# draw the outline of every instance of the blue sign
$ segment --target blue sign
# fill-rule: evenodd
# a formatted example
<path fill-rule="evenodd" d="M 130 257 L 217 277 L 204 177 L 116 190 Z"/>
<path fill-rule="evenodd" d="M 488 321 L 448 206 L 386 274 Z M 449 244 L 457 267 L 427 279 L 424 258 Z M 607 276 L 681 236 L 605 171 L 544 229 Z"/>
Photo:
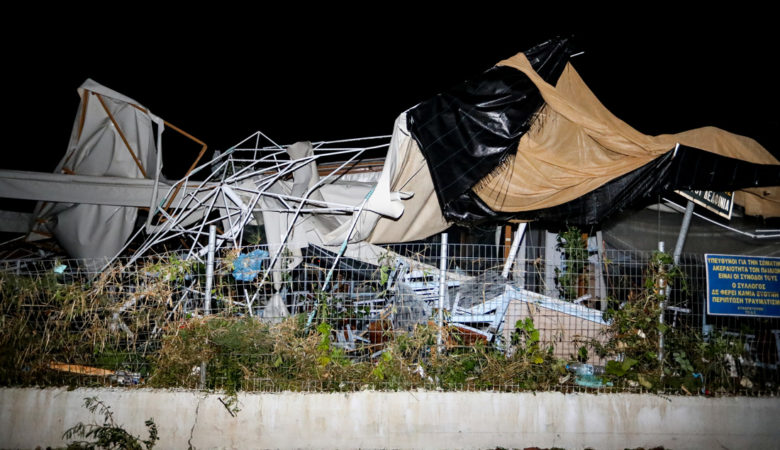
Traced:
<path fill-rule="evenodd" d="M 771 317 L 780 317 L 780 258 L 705 254 L 705 261 L 707 276 L 707 313 L 713 315 Z"/>

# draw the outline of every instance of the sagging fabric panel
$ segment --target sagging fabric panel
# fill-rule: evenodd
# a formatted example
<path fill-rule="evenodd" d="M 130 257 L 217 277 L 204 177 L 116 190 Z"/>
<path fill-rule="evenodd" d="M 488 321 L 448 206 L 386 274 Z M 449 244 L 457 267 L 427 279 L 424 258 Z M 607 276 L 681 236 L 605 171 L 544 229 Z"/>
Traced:
<path fill-rule="evenodd" d="M 696 181 L 683 177 L 694 173 L 700 190 L 730 190 L 758 185 L 775 187 L 736 193 L 735 201 L 750 208 L 750 213 L 770 217 L 780 214 L 775 198 L 780 183 L 775 166 L 779 162 L 755 140 L 711 127 L 705 127 L 675 134 L 654 136 L 645 135 L 614 116 L 596 97 L 566 60 L 569 53 L 565 40 L 554 40 L 503 61 L 474 81 L 468 82 L 417 106 L 409 112 L 409 128 L 426 159 L 444 217 L 448 220 L 462 223 L 505 220 L 514 217 L 536 220 L 564 219 L 582 223 L 592 223 L 627 207 L 634 201 L 676 188 L 685 188 Z M 694 160 L 702 166 L 672 163 L 668 152 L 678 144 L 682 145 L 681 161 Z M 673 170 L 684 166 L 685 172 L 654 173 L 658 170 Z M 512 68 L 523 74 L 505 70 Z"/>
<path fill-rule="evenodd" d="M 780 186 L 780 179 L 770 176 L 774 169 L 759 170 L 763 175 L 761 181 L 748 178 L 734 179 L 730 160 L 760 165 L 777 166 L 780 162 L 754 140 L 712 127 L 705 127 L 674 134 L 652 136 L 641 133 L 616 117 L 597 99 L 571 65 L 567 65 L 554 87 L 535 73 L 530 63 L 522 53 L 499 64 L 512 67 L 526 74 L 536 85 L 546 102 L 532 126 L 519 141 L 517 151 L 507 163 L 502 165 L 472 188 L 488 209 L 509 213 L 533 212 L 571 203 L 600 187 L 653 162 L 678 144 L 720 157 L 701 156 L 698 160 L 712 164 L 708 170 L 714 172 L 709 185 L 701 185 L 702 190 L 719 190 L 721 185 L 729 185 L 729 189 L 754 186 L 756 182 L 766 186 Z"/>
<path fill-rule="evenodd" d="M 514 152 L 521 137 L 527 131 L 543 101 L 539 91 L 527 75 L 513 68 L 496 66 L 490 69 L 474 80 L 468 81 L 416 106 L 407 113 L 408 129 L 420 147 L 427 162 L 444 217 L 457 217 L 459 212 L 452 203 L 492 171 Z M 554 83 L 562 72 L 571 53 L 567 39 L 554 39 L 541 44 L 524 53 L 534 69 L 544 80 Z"/>
<path fill-rule="evenodd" d="M 130 179 L 154 179 L 159 172 L 153 122 L 157 125 L 159 131 L 163 125 L 161 121 L 132 99 L 88 79 L 78 89 L 81 101 L 66 154 L 56 168 L 55 173 L 62 173 L 101 177 L 114 177 Z M 112 257 L 119 252 L 133 232 L 137 216 L 137 208 L 133 207 L 65 202 L 57 203 L 38 202 L 34 214 L 36 220 L 32 225 L 28 240 L 52 233 L 71 257 L 81 259 L 100 259 Z M 147 205 L 151 207 L 151 197 Z"/>
<path fill-rule="evenodd" d="M 531 211 L 515 213 L 512 217 L 517 219 L 585 225 L 596 224 L 632 206 L 655 201 L 657 196 L 676 190 L 689 190 L 702 189 L 720 191 L 731 191 L 741 188 L 776 184 L 780 178 L 780 165 L 755 164 L 733 158 L 729 158 L 686 146 L 680 146 L 677 151 L 670 151 L 641 167 L 615 179 L 576 199 L 557 206 Z M 498 217 L 506 214 L 496 213 Z"/>

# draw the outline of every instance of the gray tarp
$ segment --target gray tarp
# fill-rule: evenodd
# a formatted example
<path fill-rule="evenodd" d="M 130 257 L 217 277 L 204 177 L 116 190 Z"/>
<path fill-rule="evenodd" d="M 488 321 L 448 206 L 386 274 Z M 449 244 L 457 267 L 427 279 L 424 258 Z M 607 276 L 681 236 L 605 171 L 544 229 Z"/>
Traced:
<path fill-rule="evenodd" d="M 108 177 L 133 178 L 153 178 L 159 175 L 160 159 L 155 144 L 155 134 L 152 124 L 157 122 L 159 134 L 163 130 L 163 122 L 133 100 L 88 79 L 78 90 L 81 101 L 66 154 L 57 166 L 55 173 Z M 60 202 L 56 203 L 41 202 L 36 206 L 32 235 L 53 233 L 70 256 L 77 258 L 102 258 L 116 254 L 122 247 L 133 231 L 137 214 L 137 208 L 106 205 Z"/>
<path fill-rule="evenodd" d="M 369 196 L 349 238 L 350 244 L 365 241 L 373 243 L 403 242 L 424 238 L 442 231 L 449 225 L 442 216 L 425 162 L 416 144 L 406 129 L 404 113 L 396 121 L 384 167 L 377 181 L 367 182 L 320 179 L 314 160 L 294 171 L 292 181 L 279 180 L 269 188 L 270 192 L 298 197 L 303 197 L 310 188 L 317 187 L 309 194 L 308 199 L 358 207 Z M 304 214 L 296 219 L 293 232 L 287 243 L 292 252 L 311 244 L 322 246 L 338 246 L 348 237 L 354 216 L 329 214 Z M 257 221 L 264 223 L 269 245 L 278 249 L 295 211 L 277 212 L 285 208 L 278 199 L 266 196 L 261 199 L 262 213 L 256 215 Z M 305 142 L 288 147 L 287 152 L 293 160 L 308 158 L 313 154 L 312 147 Z"/>

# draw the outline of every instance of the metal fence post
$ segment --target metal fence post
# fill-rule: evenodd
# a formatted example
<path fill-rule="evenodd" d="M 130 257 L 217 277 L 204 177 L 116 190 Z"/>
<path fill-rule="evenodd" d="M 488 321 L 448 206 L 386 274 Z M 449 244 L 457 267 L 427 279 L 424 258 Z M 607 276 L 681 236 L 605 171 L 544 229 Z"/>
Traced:
<path fill-rule="evenodd" d="M 213 283 L 214 267 L 214 261 L 216 226 L 211 224 L 209 227 L 209 236 L 207 260 L 205 293 L 204 306 L 204 315 L 210 314 L 211 300 L 211 292 Z"/>
<path fill-rule="evenodd" d="M 555 278 L 556 279 L 555 269 L 556 267 L 560 268 L 562 263 L 561 258 L 561 253 L 557 248 L 557 234 L 545 231 L 544 265 L 543 294 L 552 297 L 556 297 L 558 294 Z"/>
<path fill-rule="evenodd" d="M 692 201 L 688 201 L 686 206 L 686 210 L 683 219 L 676 244 L 673 256 L 673 260 L 675 265 L 679 264 L 679 261 L 689 229 L 694 208 L 694 204 Z"/>
<path fill-rule="evenodd" d="M 213 284 L 214 268 L 214 261 L 216 234 L 216 225 L 209 225 L 209 236 L 207 256 L 206 279 L 204 303 L 204 316 L 210 314 L 211 306 L 211 293 Z M 200 365 L 200 389 L 205 389 L 206 385 L 206 375 L 207 365 L 203 360 Z"/>
<path fill-rule="evenodd" d="M 442 348 L 443 313 L 446 293 L 447 293 L 446 273 L 447 265 L 447 257 L 448 235 L 446 232 L 441 234 L 440 265 L 440 275 L 439 280 L 440 284 L 439 289 L 438 312 L 438 322 L 437 345 L 440 352 Z"/>
<path fill-rule="evenodd" d="M 658 359 L 662 364 L 664 356 L 664 336 L 662 332 L 659 332 L 659 348 Z M 664 325 L 664 319 L 665 297 L 659 304 L 660 311 L 659 320 L 659 324 Z M 659 292 L 664 293 L 661 295 L 665 296 L 667 292 L 666 280 L 662 277 L 659 281 L 659 287 L 658 285 Z M 658 247 L 658 251 L 664 253 L 664 242 L 659 240 Z"/>
<path fill-rule="evenodd" d="M 608 292 L 606 283 L 604 266 L 605 262 L 605 251 L 602 231 L 598 230 L 596 234 L 597 250 L 598 254 L 597 255 L 596 276 L 597 290 L 596 294 L 600 300 L 600 309 L 602 312 L 606 312 L 608 304 Z"/>

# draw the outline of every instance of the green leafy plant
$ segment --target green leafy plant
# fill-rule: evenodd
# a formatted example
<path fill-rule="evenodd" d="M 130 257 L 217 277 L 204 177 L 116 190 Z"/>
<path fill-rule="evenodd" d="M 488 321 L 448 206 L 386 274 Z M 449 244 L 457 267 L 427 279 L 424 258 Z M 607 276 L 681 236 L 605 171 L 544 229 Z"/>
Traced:
<path fill-rule="evenodd" d="M 588 347 L 583 345 L 578 348 L 578 352 L 576 358 L 577 361 L 582 363 L 586 363 L 588 361 L 589 357 L 589 353 L 587 348 Z"/>
<path fill-rule="evenodd" d="M 518 320 L 515 325 L 515 330 L 511 336 L 511 341 L 516 350 L 517 354 L 522 358 L 537 364 L 543 364 L 545 352 L 540 349 L 539 340 L 540 342 L 540 334 L 539 330 L 535 328 L 532 318 L 528 317 L 523 320 Z M 550 349 L 545 353 L 551 353 Z"/>
<path fill-rule="evenodd" d="M 349 361 L 345 356 L 343 350 L 337 348 L 332 345 L 332 337 L 331 339 L 332 330 L 330 325 L 323 322 L 316 327 L 320 337 L 319 343 L 316 348 L 318 352 L 318 356 L 317 360 L 319 365 L 323 368 L 330 364 L 345 365 L 349 363 Z"/>
<path fill-rule="evenodd" d="M 76 440 L 68 444 L 67 449 L 110 449 L 147 450 L 152 449 L 159 439 L 157 427 L 152 418 L 145 421 L 149 436 L 146 440 L 130 434 L 115 421 L 110 407 L 96 397 L 84 398 L 84 407 L 94 414 L 96 413 L 103 417 L 102 424 L 94 423 L 85 424 L 81 422 L 65 431 L 62 439 L 71 440 L 78 437 L 85 440 Z"/>
<path fill-rule="evenodd" d="M 561 250 L 563 254 L 563 264 L 562 268 L 555 268 L 556 279 L 562 299 L 571 300 L 577 298 L 580 287 L 587 284 L 587 278 L 582 277 L 588 257 L 587 242 L 583 237 L 580 229 L 576 227 L 570 227 L 565 231 L 557 236 L 557 249 Z"/>
<path fill-rule="evenodd" d="M 378 258 L 379 266 L 379 276 L 380 274 L 379 286 L 384 289 L 386 289 L 392 269 L 392 265 L 395 264 L 395 260 L 393 256 L 389 253 L 384 253 Z"/>
<path fill-rule="evenodd" d="M 738 360 L 745 354 L 744 343 L 740 338 L 713 332 L 708 339 L 704 339 L 696 328 L 691 328 L 682 322 L 672 325 L 659 322 L 664 305 L 669 302 L 671 292 L 683 297 L 688 295 L 688 285 L 684 273 L 674 264 L 671 255 L 661 252 L 654 252 L 645 269 L 643 286 L 622 302 L 612 301 L 611 305 L 621 305 L 609 309 L 603 317 L 610 323 L 605 333 L 607 337 L 605 344 L 593 340 L 592 346 L 601 357 L 614 359 L 607 362 L 605 373 L 611 380 L 629 382 L 647 388 L 679 390 L 689 393 L 699 392 L 705 383 L 712 389 L 734 389 L 735 378 L 729 375 L 733 372 L 733 361 Z M 664 339 L 663 349 L 660 344 L 662 335 Z"/>
<path fill-rule="evenodd" d="M 189 260 L 181 259 L 176 253 L 171 253 L 165 258 L 161 258 L 157 261 L 144 267 L 146 272 L 167 282 L 176 282 L 180 283 L 184 281 L 186 276 L 193 273 L 194 270 L 199 269 L 202 271 L 206 268 L 195 260 Z"/>
<path fill-rule="evenodd" d="M 622 377 L 629 373 L 629 371 L 639 362 L 635 359 L 631 358 L 626 358 L 622 361 L 616 361 L 612 360 L 607 362 L 605 369 L 605 372 L 608 374 L 614 375 L 618 377 Z"/>
<path fill-rule="evenodd" d="M 645 273 L 644 289 L 629 298 L 618 307 L 609 309 L 603 317 L 611 322 L 606 332 L 608 338 L 605 345 L 594 340 L 594 347 L 600 356 L 616 358 L 620 361 L 608 361 L 605 372 L 615 381 L 622 379 L 640 383 L 645 387 L 657 385 L 662 375 L 661 362 L 658 358 L 660 347 L 660 335 L 669 328 L 659 322 L 662 304 L 667 295 L 666 287 L 681 275 L 679 269 L 670 267 L 671 259 L 666 253 L 655 252 L 649 262 Z"/>

